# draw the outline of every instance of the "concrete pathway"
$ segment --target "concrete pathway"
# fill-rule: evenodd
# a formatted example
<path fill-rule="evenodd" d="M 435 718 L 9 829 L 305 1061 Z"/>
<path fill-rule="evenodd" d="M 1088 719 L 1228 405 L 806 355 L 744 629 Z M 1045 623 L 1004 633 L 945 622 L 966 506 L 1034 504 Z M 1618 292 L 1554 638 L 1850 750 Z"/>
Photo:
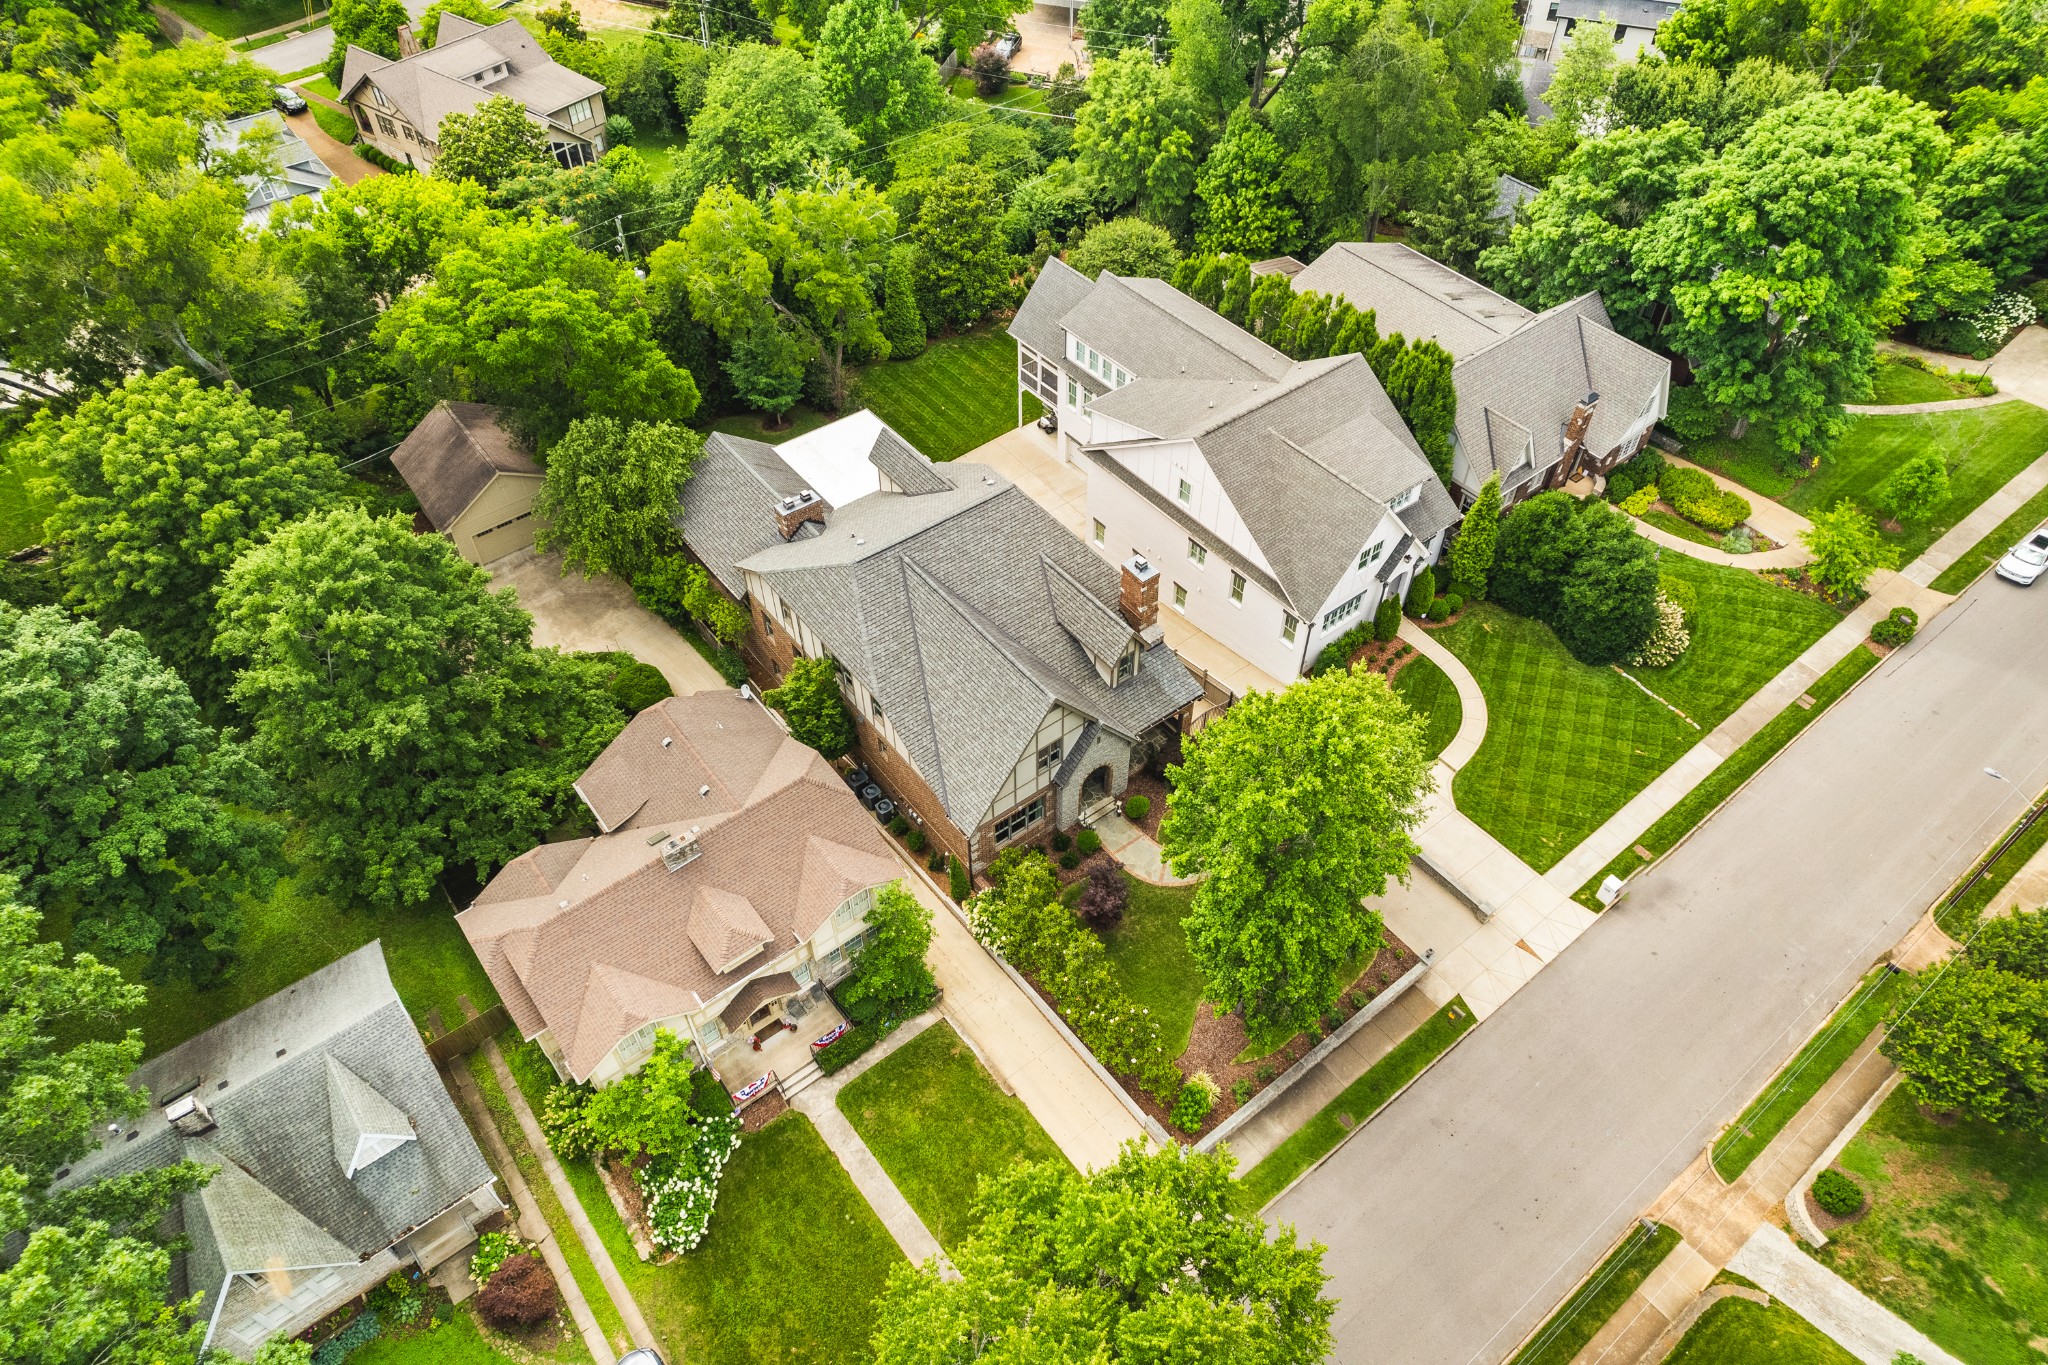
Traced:
<path fill-rule="evenodd" d="M 285 116 L 285 121 L 295 135 L 304 140 L 327 168 L 344 185 L 352 185 L 385 173 L 326 132 L 310 110 L 303 113 Z"/>
<path fill-rule="evenodd" d="M 2029 500 L 2048 486 L 2048 454 L 2044 454 L 1987 499 L 1900 572 L 1910 580 L 1921 585 L 1929 584 L 1981 541 Z"/>
<path fill-rule="evenodd" d="M 905 885 L 933 911 L 933 941 L 926 959 L 944 993 L 941 1012 L 971 1046 L 1002 1090 L 1019 1098 L 1076 1168 L 1084 1171 L 1112 1165 L 1124 1143 L 1147 1138 L 1145 1129 L 1122 1098 L 1104 1082 L 970 933 L 958 907 L 933 885 L 922 869 L 906 862 Z"/>
<path fill-rule="evenodd" d="M 1963 1365 L 1905 1321 L 1872 1300 L 1840 1276 L 1801 1251 L 1785 1233 L 1772 1225 L 1757 1229 L 1727 1267 L 1750 1279 L 1868 1365 L 1891 1365 L 1900 1353 L 1908 1353 L 1926 1365 Z"/>
<path fill-rule="evenodd" d="M 659 1350 L 663 1344 L 658 1342 L 569 1182 L 494 1039 L 486 1041 L 481 1048 L 528 1144 L 621 1317 L 634 1345 Z"/>
<path fill-rule="evenodd" d="M 1738 554 L 1701 544 L 1664 530 L 1638 518 L 1634 523 L 1638 534 L 1667 549 L 1708 563 L 1757 571 L 1794 568 L 1809 561 L 1810 555 L 1802 543 L 1795 541 L 1772 550 Z"/>
<path fill-rule="evenodd" d="M 960 1278 L 934 1237 L 836 1103 L 843 1087 L 939 1021 L 938 1013 L 927 1013 L 902 1025 L 852 1065 L 835 1074 L 822 1077 L 800 1090 L 790 1105 L 809 1118 L 871 1207 L 913 1265 L 936 1260 L 945 1279 Z"/>
<path fill-rule="evenodd" d="M 1477 681 L 1458 657 L 1433 637 L 1428 629 L 1404 615 L 1400 623 L 1399 638 L 1445 672 L 1453 683 L 1460 701 L 1462 714 L 1458 732 L 1438 757 L 1438 761 L 1454 772 L 1469 763 L 1483 742 L 1488 722 L 1488 709 L 1484 694 Z"/>
<path fill-rule="evenodd" d="M 2032 910 L 2048 905 L 2048 846 L 2044 846 L 2031 857 L 2014 876 L 1993 903 L 2001 912 L 2017 905 Z"/>
<path fill-rule="evenodd" d="M 1784 547 L 1801 546 L 1800 536 L 1811 528 L 1811 522 L 1801 515 L 1725 476 L 1674 455 L 1665 456 L 1668 463 L 1695 469 L 1711 478 L 1721 489 L 1738 494 L 1751 504 L 1752 511 L 1747 523 Z M 1736 557 L 1754 561 L 1756 555 Z"/>
<path fill-rule="evenodd" d="M 554 1232 L 524 1179 L 474 1078 L 460 1061 L 443 1072 L 469 1116 L 496 1170 L 513 1198 L 519 1237 L 537 1246 L 596 1365 L 615 1365 L 616 1357 L 555 1239 Z"/>
<path fill-rule="evenodd" d="M 660 670 L 678 695 L 727 688 L 727 684 L 689 641 L 654 613 L 639 605 L 626 584 L 605 574 L 587 579 L 577 573 L 563 574 L 561 553 L 540 554 L 526 549 L 487 566 L 493 589 L 515 588 L 520 606 L 534 617 L 533 645 L 573 652 L 624 651 Z"/>
<path fill-rule="evenodd" d="M 1102 838 L 1104 848 L 1114 856 L 1132 876 L 1154 885 L 1183 886 L 1195 884 L 1201 878 L 1176 876 L 1165 864 L 1161 847 L 1153 838 L 1119 812 L 1112 811 L 1093 822 L 1092 827 Z"/>
<path fill-rule="evenodd" d="M 2048 328 L 2037 324 L 2023 329 L 1996 354 L 1984 369 L 1997 385 L 2000 391 L 2048 409 Z"/>
<path fill-rule="evenodd" d="M 1878 416 L 1947 412 L 1989 406 L 2015 400 L 2015 394 L 1994 394 L 1987 396 L 1971 396 L 1946 400 L 1936 400 L 1899 404 L 1843 404 L 1843 412 L 1853 415 Z"/>

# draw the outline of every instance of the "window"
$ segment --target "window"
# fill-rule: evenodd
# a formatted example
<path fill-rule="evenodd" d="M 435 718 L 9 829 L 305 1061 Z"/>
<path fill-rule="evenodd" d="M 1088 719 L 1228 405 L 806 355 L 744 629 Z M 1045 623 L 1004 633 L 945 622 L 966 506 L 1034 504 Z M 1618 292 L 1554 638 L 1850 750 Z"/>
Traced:
<path fill-rule="evenodd" d="M 1390 510 L 1398 511 L 1415 503 L 1419 499 L 1421 485 L 1419 484 L 1406 490 L 1395 498 L 1389 504 Z"/>
<path fill-rule="evenodd" d="M 1322 622 L 1324 628 L 1328 629 L 1336 623 L 1355 613 L 1362 603 L 1364 594 L 1360 593 L 1326 613 Z"/>
<path fill-rule="evenodd" d="M 380 131 L 386 136 L 396 136 L 396 129 L 391 119 L 381 114 L 376 117 Z"/>
<path fill-rule="evenodd" d="M 778 605 L 779 614 L 784 624 L 793 628 L 792 613 L 786 601 L 780 601 Z"/>
<path fill-rule="evenodd" d="M 1138 656 L 1136 648 L 1128 649 L 1119 659 L 1114 675 L 1112 686 L 1128 681 L 1137 671 Z"/>
<path fill-rule="evenodd" d="M 807 960 L 797 963 L 792 969 L 792 976 L 798 986 L 807 988 L 811 985 L 813 977 L 813 971 L 811 962 Z"/>
<path fill-rule="evenodd" d="M 869 706 L 872 717 L 879 722 L 884 716 L 883 709 L 878 699 L 870 695 Z"/>
<path fill-rule="evenodd" d="M 776 633 L 772 619 L 764 609 L 759 619 L 766 638 L 773 639 Z"/>
<path fill-rule="evenodd" d="M 1099 519 L 1095 519 L 1092 526 L 1094 542 L 1099 545 L 1105 543 L 1106 531 L 1105 523 Z"/>
<path fill-rule="evenodd" d="M 1130 380 L 1130 376 L 1119 367 L 1114 368 L 1114 375 L 1113 382 L 1116 387 L 1121 387 L 1127 384 Z"/>
<path fill-rule="evenodd" d="M 371 88 L 371 94 L 379 106 L 386 107 L 390 107 L 390 103 L 386 97 L 382 94 L 381 90 L 373 85 Z"/>
<path fill-rule="evenodd" d="M 1078 408 L 1080 404 L 1077 382 L 1070 375 L 1066 379 L 1066 400 L 1068 406 Z"/>
<path fill-rule="evenodd" d="M 1282 637 L 1285 641 L 1292 642 L 1296 639 L 1298 623 L 1296 618 L 1292 615 L 1283 613 L 1283 623 L 1281 633 Z"/>
<path fill-rule="evenodd" d="M 1246 578 L 1241 574 L 1233 571 L 1230 582 L 1230 595 L 1232 600 L 1239 603 L 1243 603 L 1246 585 Z"/>
<path fill-rule="evenodd" d="M 1173 585 L 1173 603 L 1177 610 L 1185 611 L 1188 596 L 1187 589 L 1176 581 Z"/>
<path fill-rule="evenodd" d="M 1198 565 L 1205 565 L 1208 552 L 1206 547 L 1191 537 L 1187 543 L 1187 555 L 1188 559 Z"/>
<path fill-rule="evenodd" d="M 1191 484 L 1185 477 L 1178 480 L 1178 499 L 1185 504 L 1191 500 L 1192 488 Z"/>
<path fill-rule="evenodd" d="M 630 1062 L 635 1061 L 649 1054 L 652 1050 L 658 1024 L 650 1023 L 628 1034 L 621 1040 L 616 1049 L 618 1055 L 624 1061 Z"/>
<path fill-rule="evenodd" d="M 1058 766 L 1063 756 L 1061 741 L 1055 741 L 1039 750 L 1036 760 L 1037 771 L 1040 781 L 1046 780 Z"/>
<path fill-rule="evenodd" d="M 584 123 L 590 119 L 592 111 L 591 100 L 587 98 L 572 105 L 567 112 L 567 121 L 572 127 Z"/>
<path fill-rule="evenodd" d="M 403 136 L 409 141 L 418 141 L 415 133 L 410 125 L 401 125 Z"/>
<path fill-rule="evenodd" d="M 1045 810 L 1044 798 L 1040 797 L 996 820 L 994 827 L 994 833 L 997 843 L 1005 843 L 1014 839 L 1044 818 Z"/>
<path fill-rule="evenodd" d="M 1358 570 L 1364 570 L 1379 559 L 1383 554 L 1386 548 L 1384 542 L 1378 542 L 1361 552 L 1357 564 Z"/>
<path fill-rule="evenodd" d="M 371 113 L 359 106 L 354 109 L 356 120 L 364 132 L 375 132 L 375 127 Z"/>

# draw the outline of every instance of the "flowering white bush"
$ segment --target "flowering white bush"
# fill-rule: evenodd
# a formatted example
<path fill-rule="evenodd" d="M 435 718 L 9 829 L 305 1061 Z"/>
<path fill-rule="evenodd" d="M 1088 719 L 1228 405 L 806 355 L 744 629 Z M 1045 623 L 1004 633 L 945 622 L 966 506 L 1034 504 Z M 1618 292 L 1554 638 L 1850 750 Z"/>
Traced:
<path fill-rule="evenodd" d="M 513 1235 L 503 1232 L 489 1232 L 481 1235 L 477 1251 L 473 1254 L 470 1266 L 470 1273 L 473 1280 L 480 1285 L 486 1282 L 509 1257 L 519 1250 L 519 1242 Z"/>
<path fill-rule="evenodd" d="M 1963 316 L 1962 320 L 1972 327 L 1981 341 L 1987 344 L 1997 343 L 2013 330 L 2034 323 L 2038 314 L 2034 303 L 2026 295 L 2010 292 L 1999 292 L 1983 309 Z"/>
<path fill-rule="evenodd" d="M 690 1146 L 679 1155 L 655 1157 L 642 1166 L 637 1177 L 653 1242 L 664 1249 L 687 1252 L 699 1245 L 706 1234 L 717 1197 L 719 1179 L 740 1141 L 742 1122 L 737 1114 L 703 1119 Z"/>
<path fill-rule="evenodd" d="M 1675 663 L 1688 649 L 1690 640 L 1683 609 L 1670 595 L 1660 590 L 1657 595 L 1658 620 L 1649 638 L 1642 647 L 1628 662 L 1635 667 L 1662 667 Z"/>

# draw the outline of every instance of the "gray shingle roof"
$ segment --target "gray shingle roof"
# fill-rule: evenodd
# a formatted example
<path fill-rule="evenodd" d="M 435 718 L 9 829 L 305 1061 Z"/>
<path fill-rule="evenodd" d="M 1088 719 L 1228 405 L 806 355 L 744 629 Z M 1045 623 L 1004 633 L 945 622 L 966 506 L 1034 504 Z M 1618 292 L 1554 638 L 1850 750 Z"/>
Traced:
<path fill-rule="evenodd" d="M 891 428 L 884 423 L 876 437 L 868 458 L 887 482 L 904 494 L 915 496 L 945 491 L 951 486 L 924 456 L 913 448 Z"/>
<path fill-rule="evenodd" d="M 1489 216 L 1494 219 L 1512 220 L 1516 209 L 1522 204 L 1533 200 L 1539 193 L 1538 188 L 1511 175 L 1503 173 L 1498 177 L 1496 187 L 1497 200 L 1495 209 Z"/>
<path fill-rule="evenodd" d="M 1055 618 L 1092 656 L 1112 665 L 1132 643 L 1134 632 L 1117 609 L 1109 606 L 1058 564 L 1046 559 L 1047 588 Z"/>
<path fill-rule="evenodd" d="M 746 592 L 744 576 L 737 567 L 741 560 L 782 541 L 771 511 L 775 503 L 804 490 L 804 482 L 767 444 L 721 433 L 712 433 L 684 488 L 680 514 L 673 519 L 685 542 L 729 592 L 742 599 Z"/>
<path fill-rule="evenodd" d="M 339 89 L 342 102 L 352 98 L 362 81 L 370 79 L 411 124 L 437 141 L 441 120 L 450 113 L 469 113 L 490 97 L 507 96 L 523 104 L 535 122 L 569 131 L 548 117 L 582 99 L 602 94 L 603 85 L 555 62 L 518 21 L 510 18 L 484 28 L 457 16 L 454 24 L 443 23 L 436 47 L 394 61 L 350 44 Z M 478 83 L 473 77 L 503 63 L 507 71 Z"/>
<path fill-rule="evenodd" d="M 437 530 L 445 530 L 499 474 L 539 476 L 544 472 L 499 420 L 499 410 L 484 404 L 443 401 L 427 414 L 392 454 L 391 463 L 417 497 L 423 513 Z"/>
<path fill-rule="evenodd" d="M 1526 308 L 1400 243 L 1353 243 L 1335 243 L 1292 280 L 1295 291 L 1344 296 L 1356 309 L 1372 309 L 1381 336 L 1398 332 L 1411 342 L 1433 337 L 1457 359 L 1510 333 L 1534 316 Z"/>
<path fill-rule="evenodd" d="M 1062 327 L 1135 375 L 1158 379 L 1274 380 L 1286 373 L 1293 361 L 1162 281 L 1149 278 L 1121 278 L 1104 271 L 1087 295 L 1061 317 Z M 1054 341 L 1053 353 L 1062 353 L 1062 342 Z"/>
<path fill-rule="evenodd" d="M 1008 324 L 1007 331 L 1014 339 L 1042 355 L 1059 357 L 1064 351 L 1066 342 L 1060 320 L 1084 299 L 1094 287 L 1094 282 L 1055 256 L 1046 261 L 1025 300 Z"/>

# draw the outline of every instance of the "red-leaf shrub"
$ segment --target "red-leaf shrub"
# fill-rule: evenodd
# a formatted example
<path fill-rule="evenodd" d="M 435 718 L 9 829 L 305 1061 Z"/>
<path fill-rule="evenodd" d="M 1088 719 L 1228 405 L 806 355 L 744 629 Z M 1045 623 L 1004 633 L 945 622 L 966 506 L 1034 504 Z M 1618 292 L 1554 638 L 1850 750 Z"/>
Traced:
<path fill-rule="evenodd" d="M 477 1294 L 478 1310 L 489 1323 L 497 1327 L 530 1326 L 545 1320 L 556 1310 L 556 1289 L 552 1276 L 541 1259 L 531 1253 L 509 1257 Z"/>

